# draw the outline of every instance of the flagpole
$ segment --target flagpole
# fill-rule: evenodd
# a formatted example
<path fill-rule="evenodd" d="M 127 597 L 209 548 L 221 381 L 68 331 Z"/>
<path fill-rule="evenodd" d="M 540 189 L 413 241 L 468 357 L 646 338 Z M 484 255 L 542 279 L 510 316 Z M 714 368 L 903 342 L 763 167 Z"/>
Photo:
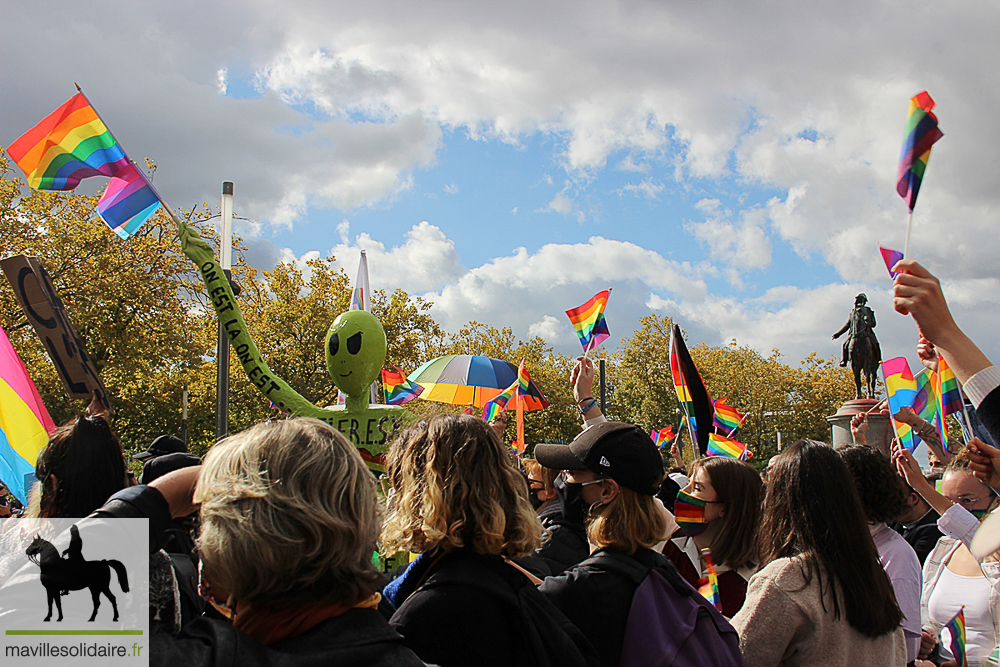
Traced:
<path fill-rule="evenodd" d="M 594 339 L 592 334 L 587 346 L 585 349 L 583 357 L 585 359 L 587 359 L 590 350 Z"/>
<path fill-rule="evenodd" d="M 911 209 L 909 213 L 908 220 L 907 230 L 904 249 L 903 258 L 905 259 L 909 257 L 909 252 L 911 233 L 912 228 L 913 210 Z"/>
<path fill-rule="evenodd" d="M 726 437 L 730 439 L 735 432 L 742 424 L 745 420 L 749 413 L 748 413 L 743 415 L 743 416 L 739 422 L 729 433 Z"/>

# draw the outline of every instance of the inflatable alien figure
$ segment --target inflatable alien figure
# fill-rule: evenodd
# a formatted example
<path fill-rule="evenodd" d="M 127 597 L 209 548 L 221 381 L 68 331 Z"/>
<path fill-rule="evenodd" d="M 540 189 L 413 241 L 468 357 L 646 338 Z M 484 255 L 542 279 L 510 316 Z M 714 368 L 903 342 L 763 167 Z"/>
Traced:
<path fill-rule="evenodd" d="M 385 454 L 392 436 L 397 429 L 413 420 L 413 414 L 402 408 L 386 406 L 372 406 L 368 404 L 369 387 L 379 376 L 386 357 L 386 336 L 381 323 L 370 313 L 363 311 L 348 311 L 338 316 L 331 325 L 326 337 L 325 348 L 327 368 L 336 386 L 344 392 L 346 398 L 344 407 L 323 408 L 312 404 L 271 371 L 250 336 L 228 280 L 215 258 L 211 247 L 182 220 L 177 219 L 182 250 L 200 269 L 210 298 L 219 320 L 231 341 L 233 353 L 238 358 L 248 377 L 261 393 L 282 410 L 294 415 L 317 418 L 336 428 L 357 446 L 369 467 L 380 471 L 384 470 Z"/>

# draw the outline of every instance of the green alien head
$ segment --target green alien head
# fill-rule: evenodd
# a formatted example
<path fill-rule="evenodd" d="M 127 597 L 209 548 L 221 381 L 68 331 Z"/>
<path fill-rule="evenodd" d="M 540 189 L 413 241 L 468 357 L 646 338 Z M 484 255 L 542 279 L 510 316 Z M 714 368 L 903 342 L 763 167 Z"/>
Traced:
<path fill-rule="evenodd" d="M 368 387 L 378 378 L 386 357 L 386 338 L 384 330 L 379 320 L 369 313 L 361 310 L 344 312 L 334 320 L 327 333 L 325 346 L 327 368 L 336 386 L 350 397 L 362 397 L 368 391 Z"/>

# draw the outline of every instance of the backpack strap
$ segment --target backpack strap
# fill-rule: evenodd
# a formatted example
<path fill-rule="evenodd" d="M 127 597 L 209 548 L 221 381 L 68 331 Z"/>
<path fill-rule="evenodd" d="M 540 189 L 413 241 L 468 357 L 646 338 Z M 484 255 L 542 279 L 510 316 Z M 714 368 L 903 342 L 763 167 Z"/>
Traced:
<path fill-rule="evenodd" d="M 593 563 L 627 577 L 637 585 L 641 584 L 653 569 L 660 573 L 679 595 L 690 596 L 695 592 L 688 582 L 681 576 L 673 562 L 661 554 L 650 551 L 638 552 L 635 557 L 628 555 L 621 551 L 609 549 L 601 549 L 593 554 L 581 564 Z M 640 561 L 649 561 L 647 564 Z"/>

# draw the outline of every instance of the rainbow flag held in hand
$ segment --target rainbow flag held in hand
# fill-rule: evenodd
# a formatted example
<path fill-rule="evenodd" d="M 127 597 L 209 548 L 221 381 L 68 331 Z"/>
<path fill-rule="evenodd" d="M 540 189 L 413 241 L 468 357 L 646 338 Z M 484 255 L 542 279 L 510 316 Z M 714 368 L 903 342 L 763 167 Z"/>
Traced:
<path fill-rule="evenodd" d="M 0 480 L 23 505 L 28 506 L 28 493 L 34 481 L 35 463 L 40 450 L 48 443 L 50 434 L 55 432 L 56 427 L 48 413 L 26 368 L 11 344 L 4 330 L 0 327 Z"/>
<path fill-rule="evenodd" d="M 672 440 L 675 436 L 672 425 L 668 425 L 658 431 L 654 430 L 651 433 L 651 438 L 658 449 L 661 449 Z"/>
<path fill-rule="evenodd" d="M 887 391 L 891 416 L 897 414 L 904 408 L 912 408 L 917 394 L 917 384 L 904 357 L 898 357 L 882 361 L 881 367 Z M 917 444 L 914 440 L 914 435 L 910 426 L 904 423 L 893 420 L 897 435 L 902 443 L 908 450 L 913 451 Z"/>
<path fill-rule="evenodd" d="M 692 443 L 696 445 L 701 456 L 706 456 L 714 413 L 712 400 L 696 367 L 688 351 L 679 326 L 674 324 L 671 333 L 669 353 L 672 379 L 680 407 L 688 423 Z"/>
<path fill-rule="evenodd" d="M 603 312 L 606 306 L 611 290 L 607 289 L 598 293 L 585 303 L 577 308 L 565 311 L 576 332 L 586 353 L 597 347 L 610 337 L 608 327 Z"/>
<path fill-rule="evenodd" d="M 938 128 L 938 120 L 932 110 L 936 104 L 927 92 L 924 91 L 912 97 L 906 124 L 897 180 L 897 192 L 907 203 L 910 213 L 914 210 L 915 204 L 933 144 L 944 135 Z"/>
<path fill-rule="evenodd" d="M 953 372 L 948 365 L 944 358 L 938 355 L 942 410 L 943 416 L 963 411 L 963 400 L 960 386 Z"/>
<path fill-rule="evenodd" d="M 904 258 L 904 256 L 902 252 L 895 250 L 884 248 L 880 244 L 879 249 L 891 278 L 895 279 L 897 273 L 892 271 L 892 267 L 900 260 Z"/>
<path fill-rule="evenodd" d="M 957 667 L 968 667 L 966 648 L 966 626 L 964 616 L 964 605 L 956 616 L 943 627 L 948 629 L 951 639 L 950 646 L 953 657 L 956 661 Z"/>
<path fill-rule="evenodd" d="M 708 547 L 701 550 L 707 576 L 699 580 L 699 593 L 715 606 L 717 610 L 722 611 L 722 605 L 719 590 L 717 574 Z"/>
<path fill-rule="evenodd" d="M 381 374 L 383 384 L 385 405 L 402 405 L 417 398 L 423 391 L 422 386 L 407 379 L 399 367 L 394 366 L 396 371 L 382 370 Z"/>
<path fill-rule="evenodd" d="M 482 417 L 488 424 L 500 414 L 504 412 L 510 400 L 519 387 L 519 379 L 516 378 L 514 382 L 506 389 L 484 405 L 482 413 Z"/>
<path fill-rule="evenodd" d="M 707 456 L 725 456 L 741 460 L 751 457 L 749 450 L 745 444 L 739 442 L 718 434 L 710 433 L 708 438 L 709 440 L 707 452 Z"/>
<path fill-rule="evenodd" d="M 735 432 L 739 428 L 745 416 L 734 407 L 726 403 L 728 397 L 724 397 L 714 401 L 714 415 L 713 426 L 723 431 L 728 436 Z"/>

